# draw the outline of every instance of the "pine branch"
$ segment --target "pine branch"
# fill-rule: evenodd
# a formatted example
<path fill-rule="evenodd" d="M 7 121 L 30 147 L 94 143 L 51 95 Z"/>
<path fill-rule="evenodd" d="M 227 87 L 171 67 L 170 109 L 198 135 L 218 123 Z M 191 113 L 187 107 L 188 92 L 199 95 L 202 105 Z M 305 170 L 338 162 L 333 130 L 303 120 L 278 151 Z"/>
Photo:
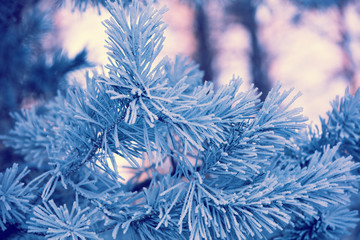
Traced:
<path fill-rule="evenodd" d="M 69 238 L 78 239 L 118 238 L 131 239 L 259 239 L 279 236 L 294 239 L 295 234 L 310 238 L 321 237 L 334 238 L 342 235 L 357 222 L 356 212 L 348 210 L 351 194 L 358 192 L 355 186 L 359 179 L 359 175 L 353 175 L 360 165 L 352 161 L 350 154 L 356 156 L 359 93 L 353 97 L 347 93 L 343 99 L 335 101 L 327 123 L 323 125 L 323 132 L 305 139 L 302 133 L 306 121 L 299 108 L 292 109 L 291 105 L 299 95 L 289 99 L 292 90 L 283 91 L 278 84 L 262 102 L 253 86 L 246 92 L 240 92 L 241 81 L 235 78 L 227 85 L 215 91 L 212 83 L 202 83 L 202 74 L 196 65 L 185 58 L 177 57 L 173 63 L 167 58 L 157 59 L 163 44 L 165 27 L 161 19 L 165 9 L 155 10 L 154 5 L 135 2 L 127 10 L 116 4 L 108 4 L 113 18 L 106 21 L 110 61 L 107 74 L 87 76 L 87 88 L 72 87 L 65 97 L 60 96 L 46 107 L 47 112 L 39 116 L 35 111 L 25 112 L 24 116 L 17 115 L 18 124 L 6 139 L 8 145 L 27 155 L 29 161 L 40 161 L 48 164 L 43 173 L 26 184 L 19 183 L 27 173 L 26 169 L 18 175 L 16 165 L 0 176 L 3 200 L 0 204 L 0 212 L 3 217 L 0 224 L 23 222 L 31 233 L 38 233 L 40 237 L 55 239 Z M 117 164 L 117 155 L 127 160 L 136 174 L 127 184 L 121 184 Z M 168 161 L 172 166 L 166 174 L 162 168 Z M 65 202 L 74 204 L 70 211 L 65 205 L 57 207 Z M 339 221 L 341 215 L 345 215 L 344 222 Z"/>

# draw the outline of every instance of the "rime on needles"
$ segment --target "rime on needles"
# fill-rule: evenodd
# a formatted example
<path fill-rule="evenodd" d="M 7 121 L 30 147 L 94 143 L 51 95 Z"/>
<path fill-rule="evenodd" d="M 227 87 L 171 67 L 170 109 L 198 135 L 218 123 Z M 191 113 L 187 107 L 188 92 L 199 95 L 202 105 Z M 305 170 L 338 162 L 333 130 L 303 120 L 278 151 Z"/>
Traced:
<path fill-rule="evenodd" d="M 15 115 L 16 125 L 5 139 L 5 143 L 25 156 L 26 161 L 39 169 L 41 174 L 25 184 L 18 183 L 29 170 L 24 170 L 10 187 L 7 178 L 2 178 L 0 208 L 2 216 L 1 226 L 11 223 L 21 224 L 28 231 L 50 239 L 192 239 L 244 239 L 279 238 L 294 239 L 339 238 L 358 223 L 357 212 L 349 209 L 351 194 L 357 192 L 358 175 L 352 173 L 359 168 L 351 155 L 358 161 L 359 131 L 351 131 L 359 125 L 359 91 L 354 97 L 346 93 L 345 98 L 334 103 L 327 123 L 323 123 L 321 134 L 306 133 L 306 121 L 299 108 L 291 108 L 291 104 L 300 94 L 290 97 L 292 90 L 284 90 L 277 84 L 262 103 L 254 87 L 244 92 L 239 91 L 241 80 L 235 78 L 228 84 L 216 90 L 212 83 L 202 83 L 202 74 L 195 63 L 179 55 L 172 62 L 168 57 L 158 58 L 163 46 L 165 26 L 161 18 L 166 8 L 156 9 L 153 4 L 134 2 L 126 9 L 116 4 L 107 5 L 112 17 L 104 22 L 108 35 L 107 44 L 109 59 L 105 74 L 87 75 L 87 88 L 71 87 L 65 96 L 60 95 L 47 106 L 47 112 L 41 115 L 31 111 Z M 117 167 L 119 157 L 129 162 L 128 170 L 136 173 L 124 183 Z M 14 179 L 17 171 L 16 164 L 4 174 Z M 164 174 L 164 167 L 170 165 L 170 170 Z M 12 201 L 13 194 L 20 200 Z M 322 133 L 332 137 L 323 138 Z"/>

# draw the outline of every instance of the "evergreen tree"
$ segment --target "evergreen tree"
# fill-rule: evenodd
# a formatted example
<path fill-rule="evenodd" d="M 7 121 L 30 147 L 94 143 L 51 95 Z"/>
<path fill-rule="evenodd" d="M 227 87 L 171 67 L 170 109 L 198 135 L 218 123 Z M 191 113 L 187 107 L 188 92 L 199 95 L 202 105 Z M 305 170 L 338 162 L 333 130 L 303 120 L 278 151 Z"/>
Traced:
<path fill-rule="evenodd" d="M 0 98 L 0 134 L 6 134 L 14 124 L 9 112 L 19 111 L 28 101 L 37 104 L 50 100 L 56 95 L 58 91 L 66 91 L 67 87 L 66 75 L 71 72 L 89 65 L 86 59 L 87 52 L 84 50 L 76 55 L 73 59 L 69 58 L 65 52 L 59 46 L 52 46 L 48 49 L 44 49 L 44 39 L 55 34 L 55 30 L 52 23 L 52 16 L 53 12 L 45 10 L 42 6 L 43 2 L 39 0 L 17 0 L 13 1 L 5 1 L 0 6 L 0 33 L 1 37 L 0 52 L 0 89 L 1 93 Z M 0 159 L 1 171 L 15 162 L 21 161 L 21 157 L 14 155 L 12 151 L 4 148 L 3 144 L 0 144 Z"/>
<path fill-rule="evenodd" d="M 284 90 L 277 84 L 262 102 L 255 87 L 240 93 L 241 80 L 235 78 L 227 85 L 215 91 L 212 83 L 202 81 L 203 74 L 193 62 L 179 55 L 172 61 L 168 58 L 158 59 L 163 46 L 165 26 L 161 18 L 166 8 L 156 9 L 153 4 L 142 4 L 136 0 L 125 10 L 122 5 L 108 3 L 108 9 L 113 17 L 103 23 L 107 26 L 109 57 L 110 61 L 104 74 L 87 75 L 87 89 L 75 86 L 69 88 L 66 94 L 59 94 L 40 114 L 33 110 L 13 115 L 17 124 L 4 139 L 6 145 L 24 155 L 28 165 L 38 167 L 38 176 L 29 178 L 29 168 L 15 164 L 0 175 L 0 226 L 3 231 L 14 226 L 17 230 L 8 239 L 215 239 L 339 239 L 358 223 L 357 213 L 349 208 L 351 195 L 357 192 L 359 147 L 360 91 L 353 96 L 346 92 L 345 97 L 334 102 L 328 121 L 323 120 L 322 129 L 306 131 L 306 118 L 301 115 L 301 109 L 292 109 L 291 104 L 300 95 L 290 98 L 291 90 Z M 128 171 L 134 173 L 130 179 L 123 181 L 117 167 L 120 157 L 129 163 Z"/>

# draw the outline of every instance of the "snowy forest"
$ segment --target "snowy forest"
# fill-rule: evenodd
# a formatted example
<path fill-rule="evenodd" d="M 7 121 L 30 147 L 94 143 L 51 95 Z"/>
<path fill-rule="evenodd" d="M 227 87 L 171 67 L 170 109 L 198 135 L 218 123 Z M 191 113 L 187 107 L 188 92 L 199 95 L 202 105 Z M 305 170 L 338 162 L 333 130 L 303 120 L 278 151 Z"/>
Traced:
<path fill-rule="evenodd" d="M 285 240 L 338 239 L 353 240 L 360 239 L 360 69 L 360 2 L 356 0 L 16 0 L 3 2 L 0 6 L 0 177 L 0 239 L 58 240 L 97 239 L 151 240 L 174 239 L 258 239 Z"/>

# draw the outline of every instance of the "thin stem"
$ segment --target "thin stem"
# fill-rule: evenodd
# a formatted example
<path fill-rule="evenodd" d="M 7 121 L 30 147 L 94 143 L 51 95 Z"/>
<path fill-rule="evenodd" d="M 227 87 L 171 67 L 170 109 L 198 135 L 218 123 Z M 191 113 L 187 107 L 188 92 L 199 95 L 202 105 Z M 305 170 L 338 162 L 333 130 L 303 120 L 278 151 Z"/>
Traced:
<path fill-rule="evenodd" d="M 98 150 L 101 146 L 103 139 L 104 134 L 109 134 L 114 130 L 115 126 L 124 120 L 126 111 L 123 111 L 120 117 L 113 123 L 108 127 L 104 129 L 95 142 L 90 150 L 82 161 L 72 161 L 70 165 L 71 166 L 66 167 L 64 172 L 63 173 L 64 177 L 68 177 L 71 173 L 75 172 L 88 161 L 92 159 Z"/>

